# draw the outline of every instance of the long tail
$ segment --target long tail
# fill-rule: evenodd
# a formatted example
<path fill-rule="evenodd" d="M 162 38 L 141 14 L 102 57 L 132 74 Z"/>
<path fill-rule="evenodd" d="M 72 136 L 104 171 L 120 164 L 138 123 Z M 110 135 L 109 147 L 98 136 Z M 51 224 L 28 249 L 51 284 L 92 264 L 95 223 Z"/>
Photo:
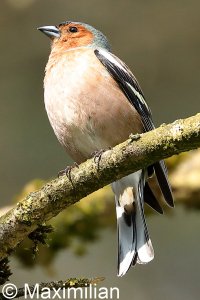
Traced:
<path fill-rule="evenodd" d="M 117 218 L 118 236 L 118 276 L 122 276 L 126 274 L 131 265 L 135 265 L 137 263 L 144 264 L 150 262 L 154 257 L 154 253 L 152 245 L 149 236 L 144 214 L 144 210 L 143 206 L 144 200 L 144 196 L 143 194 L 145 182 L 144 173 L 142 170 L 137 172 L 123 178 L 118 181 L 113 183 L 112 186 L 115 196 Z"/>

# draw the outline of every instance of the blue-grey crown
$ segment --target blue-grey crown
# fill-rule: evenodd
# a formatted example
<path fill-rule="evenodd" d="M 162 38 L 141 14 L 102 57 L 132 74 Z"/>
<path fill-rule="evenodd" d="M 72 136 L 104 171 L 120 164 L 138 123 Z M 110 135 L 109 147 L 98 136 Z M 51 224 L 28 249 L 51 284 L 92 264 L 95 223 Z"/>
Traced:
<path fill-rule="evenodd" d="M 87 29 L 91 31 L 94 35 L 94 38 L 93 45 L 90 46 L 92 46 L 104 48 L 109 51 L 110 51 L 111 48 L 107 38 L 106 37 L 102 32 L 87 24 L 84 24 Z"/>

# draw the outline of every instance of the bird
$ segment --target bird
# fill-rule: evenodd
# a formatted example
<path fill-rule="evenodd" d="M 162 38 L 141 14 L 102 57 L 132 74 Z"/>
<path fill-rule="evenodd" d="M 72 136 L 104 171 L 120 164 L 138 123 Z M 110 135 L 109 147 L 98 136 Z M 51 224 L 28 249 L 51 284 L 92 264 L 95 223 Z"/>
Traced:
<path fill-rule="evenodd" d="M 52 25 L 39 27 L 38 30 L 48 36 L 51 40 L 51 50 L 45 70 L 44 87 L 44 98 L 45 106 L 50 123 L 58 140 L 73 160 L 79 164 L 91 157 L 91 153 L 112 147 L 126 140 L 132 134 L 139 134 L 153 130 L 154 126 L 151 111 L 147 104 L 141 88 L 136 78 L 125 63 L 112 53 L 109 41 L 103 33 L 89 24 L 75 21 L 65 21 L 56 26 Z M 153 209 L 162 214 L 163 210 L 156 198 L 148 181 L 149 177 L 154 176 L 167 204 L 172 207 L 174 206 L 173 196 L 164 161 L 159 161 L 149 166 L 112 183 L 112 188 L 115 195 L 116 212 L 117 220 L 118 251 L 117 276 L 124 276 L 132 265 L 149 263 L 154 257 L 154 252 L 147 226 L 144 213 L 144 202 L 150 205 Z"/>

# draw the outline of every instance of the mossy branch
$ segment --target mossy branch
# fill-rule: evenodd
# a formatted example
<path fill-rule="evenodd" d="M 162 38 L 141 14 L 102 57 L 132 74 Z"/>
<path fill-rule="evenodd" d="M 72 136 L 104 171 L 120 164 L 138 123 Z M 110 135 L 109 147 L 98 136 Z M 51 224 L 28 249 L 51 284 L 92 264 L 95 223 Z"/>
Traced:
<path fill-rule="evenodd" d="M 142 168 L 146 167 L 154 162 L 182 152 L 191 150 L 200 147 L 200 114 L 183 120 L 178 120 L 171 124 L 167 125 L 163 124 L 158 128 L 150 132 L 138 135 L 132 136 L 126 141 L 109 150 L 102 154 L 100 161 L 97 163 L 93 158 L 81 164 L 78 168 L 74 168 L 71 173 L 71 180 L 65 176 L 55 179 L 46 184 L 38 191 L 30 194 L 24 199 L 18 202 L 16 206 L 0 218 L 0 259 L 7 257 L 18 244 L 41 224 L 55 216 L 65 208 L 77 202 L 82 198 L 91 193 L 108 184 Z"/>

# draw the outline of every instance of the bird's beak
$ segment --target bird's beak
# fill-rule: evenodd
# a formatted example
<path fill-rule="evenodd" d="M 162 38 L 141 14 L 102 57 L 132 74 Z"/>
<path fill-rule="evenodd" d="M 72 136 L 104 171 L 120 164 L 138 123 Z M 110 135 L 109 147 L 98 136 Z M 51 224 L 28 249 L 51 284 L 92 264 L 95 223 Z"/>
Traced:
<path fill-rule="evenodd" d="M 49 38 L 53 39 L 54 38 L 58 38 L 60 37 L 60 33 L 59 29 L 55 26 L 45 26 L 37 28 L 39 30 L 49 37 Z"/>

